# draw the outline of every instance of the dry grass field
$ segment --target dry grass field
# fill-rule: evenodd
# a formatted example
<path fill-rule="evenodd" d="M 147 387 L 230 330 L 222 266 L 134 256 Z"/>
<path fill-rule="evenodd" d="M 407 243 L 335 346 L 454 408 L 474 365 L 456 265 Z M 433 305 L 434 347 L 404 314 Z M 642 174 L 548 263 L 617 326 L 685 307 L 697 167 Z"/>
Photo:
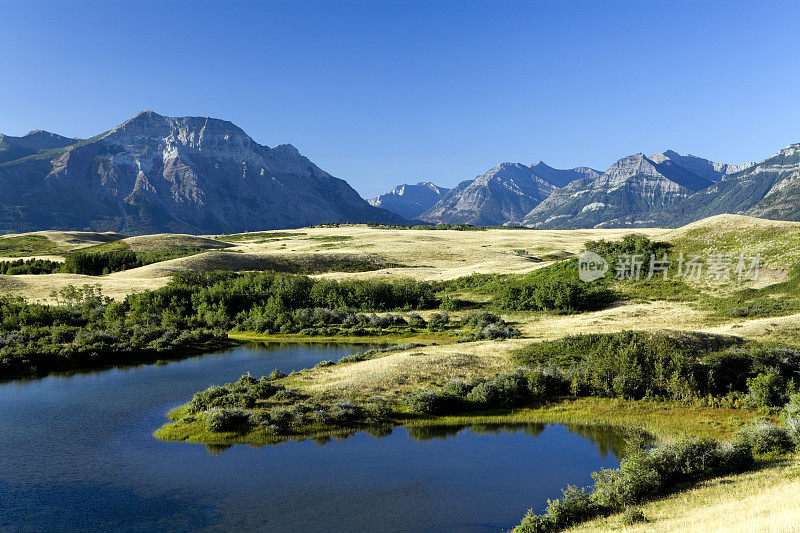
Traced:
<path fill-rule="evenodd" d="M 249 241 L 246 236 L 231 243 L 184 235 L 154 235 L 127 238 L 123 240 L 135 251 L 153 251 L 196 246 L 225 248 L 224 252 L 214 251 L 153 264 L 100 277 L 55 274 L 43 276 L 15 276 L 14 282 L 0 281 L 0 291 L 38 301 L 47 301 L 52 290 L 69 285 L 98 284 L 105 295 L 118 299 L 131 292 L 157 288 L 167 283 L 172 274 L 179 271 L 240 270 L 264 269 L 276 264 L 294 263 L 305 266 L 345 264 L 352 261 L 362 261 L 391 266 L 367 272 L 332 272 L 322 275 L 334 277 L 372 277 L 385 276 L 435 280 L 451 279 L 474 273 L 522 273 L 549 264 L 553 259 L 580 252 L 585 241 L 595 239 L 618 239 L 630 230 L 581 230 L 547 231 L 494 229 L 482 231 L 376 229 L 361 225 L 344 225 L 336 228 L 309 228 L 267 234 L 278 236 L 265 238 L 258 233 Z M 53 240 L 60 252 L 120 240 L 119 235 L 73 232 L 36 232 Z M 644 229 L 636 232 L 655 237 L 668 233 L 663 229 Z"/>

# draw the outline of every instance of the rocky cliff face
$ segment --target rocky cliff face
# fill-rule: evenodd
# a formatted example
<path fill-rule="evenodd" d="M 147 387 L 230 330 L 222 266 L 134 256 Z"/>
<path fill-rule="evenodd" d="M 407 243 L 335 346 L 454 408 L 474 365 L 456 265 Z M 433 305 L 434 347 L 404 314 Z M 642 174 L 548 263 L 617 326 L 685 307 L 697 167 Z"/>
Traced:
<path fill-rule="evenodd" d="M 618 226 L 655 223 L 647 216 L 650 212 L 678 203 L 695 192 L 711 185 L 711 182 L 666 159 L 658 163 L 640 153 L 620 159 L 601 175 L 575 181 L 558 190 L 537 206 L 522 219 L 522 224 L 533 227 L 550 228 L 579 228 L 603 226 Z"/>
<path fill-rule="evenodd" d="M 502 225 L 512 221 L 519 220 L 527 213 L 556 190 L 560 183 L 567 183 L 580 177 L 597 175 L 596 171 L 584 167 L 568 170 L 556 170 L 540 162 L 533 165 L 526 165 L 518 163 L 503 163 L 471 181 L 464 181 L 454 188 L 429 210 L 420 216 L 422 220 L 433 223 L 463 223 L 477 225 Z"/>
<path fill-rule="evenodd" d="M 302 156 L 292 145 L 261 146 L 231 122 L 203 117 L 166 117 L 146 111 L 104 134 L 89 140 L 0 165 L 0 230 L 73 229 L 110 230 L 135 234 L 160 232 L 221 233 L 292 227 L 329 222 L 368 222 L 403 223 L 402 217 L 367 204 L 345 181 L 333 177 Z"/>
<path fill-rule="evenodd" d="M 439 187 L 430 182 L 420 182 L 415 185 L 405 184 L 399 185 L 386 194 L 367 200 L 370 205 L 388 210 L 410 220 L 416 219 L 440 200 L 450 189 Z"/>
<path fill-rule="evenodd" d="M 749 165 L 740 171 L 724 176 L 722 180 L 708 188 L 694 194 L 679 204 L 653 215 L 668 225 L 679 225 L 710 216 L 726 213 L 741 214 L 767 218 L 790 220 L 800 220 L 800 144 L 793 144 L 760 163 Z"/>
<path fill-rule="evenodd" d="M 689 154 L 681 155 L 672 150 L 668 150 L 662 153 L 657 153 L 649 156 L 649 159 L 658 164 L 669 161 L 686 170 L 706 180 L 713 182 L 718 182 L 727 175 L 736 173 L 751 167 L 756 164 L 752 162 L 745 163 L 741 165 L 735 165 L 715 162 Z"/>

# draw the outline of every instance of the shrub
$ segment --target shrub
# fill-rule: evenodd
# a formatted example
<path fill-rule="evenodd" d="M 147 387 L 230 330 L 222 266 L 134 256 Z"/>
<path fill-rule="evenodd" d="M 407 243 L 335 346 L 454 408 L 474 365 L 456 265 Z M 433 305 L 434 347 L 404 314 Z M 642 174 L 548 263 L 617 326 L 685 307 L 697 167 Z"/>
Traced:
<path fill-rule="evenodd" d="M 422 317 L 422 316 L 415 312 L 408 313 L 408 324 L 413 327 L 426 327 L 427 323 Z"/>
<path fill-rule="evenodd" d="M 363 406 L 363 416 L 367 419 L 373 421 L 380 421 L 388 418 L 391 412 L 383 399 L 377 397 L 372 399 Z"/>
<path fill-rule="evenodd" d="M 788 453 L 794 449 L 795 443 L 788 429 L 784 427 L 780 427 L 764 422 L 757 422 L 757 423 L 744 427 L 735 435 L 734 442 L 749 447 L 754 454 L 773 456 L 780 455 Z"/>
<path fill-rule="evenodd" d="M 514 533 L 546 533 L 557 530 L 556 529 L 550 515 L 536 515 L 532 509 L 529 509 L 527 513 L 523 518 L 519 526 L 514 529 Z"/>
<path fill-rule="evenodd" d="M 630 507 L 623 512 L 621 519 L 621 523 L 624 525 L 633 525 L 641 523 L 645 523 L 649 521 L 648 520 L 640 508 Z"/>
<path fill-rule="evenodd" d="M 778 375 L 773 373 L 760 373 L 754 377 L 747 379 L 747 386 L 750 393 L 758 407 L 775 407 L 784 405 L 786 401 L 786 383 L 785 379 Z"/>
<path fill-rule="evenodd" d="M 638 503 L 647 496 L 655 493 L 659 490 L 661 480 L 659 474 L 645 455 L 638 455 L 622 461 L 619 469 L 602 469 L 592 475 L 595 481 L 595 486 L 593 494 L 593 498 L 600 506 L 611 509 L 619 509 L 632 503 Z"/>
<path fill-rule="evenodd" d="M 455 397 L 461 398 L 465 398 L 472 388 L 470 385 L 463 381 L 458 379 L 455 379 L 450 381 L 444 386 L 443 391 L 444 393 Z"/>
<path fill-rule="evenodd" d="M 232 431 L 240 429 L 250 421 L 250 412 L 239 409 L 214 409 L 207 412 L 205 417 L 206 421 L 206 430 L 213 432 L 221 432 Z"/>
<path fill-rule="evenodd" d="M 546 512 L 550 519 L 553 528 L 558 529 L 562 529 L 595 516 L 600 509 L 589 493 L 588 495 L 585 489 L 579 489 L 574 486 L 568 486 L 563 492 L 562 498 L 553 501 L 549 500 Z"/>
<path fill-rule="evenodd" d="M 408 395 L 405 400 L 406 405 L 414 412 L 430 415 L 446 414 L 455 408 L 458 403 L 458 399 L 445 393 L 433 390 L 421 389 Z"/>
<path fill-rule="evenodd" d="M 501 339 L 516 338 L 521 336 L 521 332 L 514 328 L 498 324 L 491 324 L 484 327 L 477 332 L 475 336 L 478 339 L 490 339 L 494 340 Z"/>
<path fill-rule="evenodd" d="M 495 382 L 489 381 L 477 384 L 466 396 L 467 401 L 485 407 L 492 407 L 501 403 L 502 394 L 501 389 Z"/>
<path fill-rule="evenodd" d="M 271 380 L 276 380 L 284 378 L 288 375 L 287 374 L 279 370 L 275 369 L 270 373 L 269 378 Z"/>
<path fill-rule="evenodd" d="M 441 331 L 450 321 L 449 315 L 445 310 L 441 313 L 436 313 L 432 314 L 428 322 L 427 326 L 429 330 L 434 331 Z"/>
<path fill-rule="evenodd" d="M 330 411 L 331 417 L 335 423 L 344 424 L 352 422 L 356 420 L 360 417 L 361 411 L 356 405 L 349 401 L 340 401 L 333 406 Z"/>
<path fill-rule="evenodd" d="M 459 303 L 458 299 L 448 296 L 442 298 L 440 304 L 439 309 L 447 311 L 454 311 L 458 309 Z"/>
<path fill-rule="evenodd" d="M 478 311 L 474 311 L 466 315 L 460 319 L 460 325 L 463 327 L 471 327 L 477 329 L 481 329 L 491 324 L 504 324 L 503 320 L 497 315 L 487 311 L 482 310 Z"/>

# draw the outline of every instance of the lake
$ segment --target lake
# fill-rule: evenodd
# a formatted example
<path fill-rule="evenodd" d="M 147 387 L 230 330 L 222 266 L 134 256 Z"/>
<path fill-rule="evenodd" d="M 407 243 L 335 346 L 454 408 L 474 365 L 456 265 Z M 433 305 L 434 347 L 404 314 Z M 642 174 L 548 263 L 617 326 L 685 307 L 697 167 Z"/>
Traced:
<path fill-rule="evenodd" d="M 0 384 L 0 530 L 167 530 L 360 531 L 496 531 L 515 527 L 530 506 L 541 512 L 548 498 L 556 498 L 567 484 L 590 485 L 592 471 L 618 465 L 619 435 L 555 424 L 522 426 L 406 429 L 367 433 L 325 443 L 308 440 L 258 448 L 238 445 L 227 449 L 156 440 L 151 433 L 165 422 L 165 412 L 189 400 L 192 394 L 211 385 L 234 381 L 246 371 L 257 377 L 278 369 L 286 372 L 368 349 L 363 346 L 333 345 L 246 345 L 161 366 L 147 365 Z"/>

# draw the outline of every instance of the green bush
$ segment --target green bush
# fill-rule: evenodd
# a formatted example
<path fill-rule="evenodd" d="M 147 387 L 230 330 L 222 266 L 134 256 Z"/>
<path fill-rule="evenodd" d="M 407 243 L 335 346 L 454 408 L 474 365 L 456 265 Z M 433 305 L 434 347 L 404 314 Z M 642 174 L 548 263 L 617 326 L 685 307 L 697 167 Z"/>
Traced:
<path fill-rule="evenodd" d="M 240 430 L 249 423 L 251 413 L 240 409 L 215 409 L 207 412 L 205 416 L 207 430 L 213 432 L 224 432 Z"/>
<path fill-rule="evenodd" d="M 780 427 L 764 422 L 759 422 L 742 428 L 735 436 L 734 441 L 741 446 L 749 447 L 756 454 L 770 456 L 778 456 L 791 452 L 795 447 L 795 442 L 789 428 L 785 427 Z"/>
<path fill-rule="evenodd" d="M 441 313 L 436 313 L 432 314 L 428 322 L 427 326 L 429 330 L 434 331 L 439 331 L 443 330 L 450 321 L 449 315 L 445 310 Z"/>
<path fill-rule="evenodd" d="M 787 399 L 786 390 L 786 380 L 782 377 L 774 373 L 760 373 L 754 377 L 747 379 L 747 384 L 750 394 L 758 407 L 772 407 L 783 406 Z"/>
<path fill-rule="evenodd" d="M 624 525 L 632 525 L 649 522 L 641 509 L 634 507 L 629 507 L 623 512 L 621 519 L 621 523 Z"/>
<path fill-rule="evenodd" d="M 559 340 L 534 343 L 518 352 L 519 362 L 535 367 L 551 369 L 566 377 L 574 394 L 632 399 L 657 398 L 691 401 L 700 398 L 717 397 L 750 391 L 749 397 L 763 405 L 781 406 L 791 386 L 787 378 L 800 368 L 800 359 L 795 351 L 773 346 L 747 343 L 735 337 L 680 332 L 640 332 L 625 331 L 611 334 L 588 334 L 565 337 Z"/>
<path fill-rule="evenodd" d="M 446 414 L 453 411 L 459 404 L 459 399 L 443 392 L 431 390 L 424 389 L 415 391 L 406 397 L 405 402 L 411 411 L 428 415 L 437 415 Z"/>

